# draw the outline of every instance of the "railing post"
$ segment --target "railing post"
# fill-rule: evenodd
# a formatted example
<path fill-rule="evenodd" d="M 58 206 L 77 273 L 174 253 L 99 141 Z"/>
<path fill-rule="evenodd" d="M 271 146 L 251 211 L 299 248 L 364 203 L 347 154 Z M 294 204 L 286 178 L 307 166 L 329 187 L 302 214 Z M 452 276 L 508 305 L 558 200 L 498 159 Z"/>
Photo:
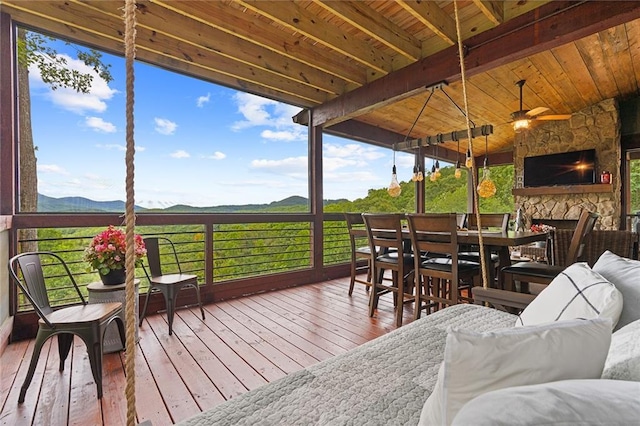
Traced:
<path fill-rule="evenodd" d="M 309 153 L 308 157 L 309 167 L 310 209 L 313 216 L 311 235 L 311 253 L 314 272 L 317 278 L 321 278 L 324 265 L 323 258 L 323 228 L 324 224 L 323 217 L 323 173 L 322 150 L 322 127 L 314 125 L 313 115 L 311 110 L 309 110 Z"/>

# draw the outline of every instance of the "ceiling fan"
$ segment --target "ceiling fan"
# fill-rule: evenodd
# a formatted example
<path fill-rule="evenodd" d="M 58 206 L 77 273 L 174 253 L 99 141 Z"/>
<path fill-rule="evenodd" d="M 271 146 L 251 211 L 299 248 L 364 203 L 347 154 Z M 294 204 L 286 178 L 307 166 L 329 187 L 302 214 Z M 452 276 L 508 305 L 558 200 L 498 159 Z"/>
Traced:
<path fill-rule="evenodd" d="M 514 130 L 517 132 L 527 129 L 532 121 L 540 121 L 567 120 L 572 116 L 570 114 L 548 115 L 540 115 L 549 110 L 547 107 L 537 107 L 531 110 L 523 110 L 523 87 L 526 81 L 527 80 L 521 80 L 516 83 L 520 90 L 520 106 L 519 110 L 512 113 L 511 116 L 512 117 Z"/>

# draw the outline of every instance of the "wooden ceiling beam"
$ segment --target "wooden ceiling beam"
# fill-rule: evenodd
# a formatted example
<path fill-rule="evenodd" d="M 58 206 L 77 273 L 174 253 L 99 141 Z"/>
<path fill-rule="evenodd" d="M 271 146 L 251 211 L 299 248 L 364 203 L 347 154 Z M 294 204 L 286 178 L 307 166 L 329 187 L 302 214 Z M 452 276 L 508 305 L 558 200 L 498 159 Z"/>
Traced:
<path fill-rule="evenodd" d="M 318 0 L 312 0 L 319 6 L 332 13 L 364 33 L 407 58 L 413 62 L 421 58 L 421 42 L 398 26 L 382 16 L 363 3 L 353 2 Z"/>
<path fill-rule="evenodd" d="M 242 86 L 245 91 L 299 106 L 308 107 L 330 99 L 326 92 L 276 74 L 257 73 L 245 64 L 229 58 L 219 56 L 216 52 L 191 45 L 189 51 L 198 58 L 197 62 L 185 53 L 185 41 L 179 41 L 141 25 L 137 29 L 137 59 L 158 65 L 173 71 L 209 80 L 212 72 L 217 73 L 217 83 L 231 87 Z M 114 21 L 109 21 L 109 14 L 94 7 L 89 10 L 79 3 L 69 2 L 37 2 L 42 15 L 33 15 L 30 10 L 21 8 L 28 2 L 10 3 L 4 2 L 2 8 L 17 22 L 28 22 L 42 31 L 54 34 L 65 34 L 73 41 L 83 43 L 89 46 L 99 45 L 112 52 L 123 52 L 122 40 L 123 22 L 120 16 Z M 61 10 L 67 20 L 52 19 L 51 17 L 59 15 Z"/>
<path fill-rule="evenodd" d="M 504 20 L 504 1 L 490 0 L 473 0 L 473 3 L 480 9 L 484 16 L 496 25 L 500 25 Z"/>
<path fill-rule="evenodd" d="M 466 40 L 464 44 L 468 49 L 466 60 L 467 78 L 494 68 L 553 48 L 620 24 L 640 18 L 640 2 L 616 1 L 579 3 L 568 1 L 559 1 L 549 3 Z M 425 91 L 427 87 L 444 80 L 450 83 L 460 79 L 460 69 L 456 45 L 397 71 L 314 108 L 314 124 L 329 126 Z"/>
<path fill-rule="evenodd" d="M 283 43 L 278 43 L 282 38 L 282 30 L 261 20 L 253 19 L 251 15 L 243 12 L 239 9 L 230 7 L 223 2 L 219 1 L 208 2 L 198 1 L 194 2 L 154 1 L 153 3 L 176 10 L 185 15 L 197 20 L 203 20 L 208 24 L 235 37 L 245 40 L 267 50 L 317 69 L 358 86 L 365 84 L 367 80 L 365 68 L 357 64 L 345 63 L 343 56 L 314 48 L 310 43 L 298 43 L 293 39 Z"/>
<path fill-rule="evenodd" d="M 384 53 L 371 48 L 369 44 L 343 32 L 339 32 L 337 28 L 327 31 L 326 27 L 317 23 L 318 18 L 305 9 L 298 6 L 285 8 L 281 7 L 280 2 L 261 1 L 257 0 L 237 0 L 238 3 L 251 10 L 292 30 L 300 33 L 331 49 L 336 51 L 361 64 L 383 74 L 387 74 L 393 70 L 389 67 L 391 62 Z"/>
<path fill-rule="evenodd" d="M 457 40 L 455 21 L 434 2 L 430 1 L 399 0 L 398 3 L 409 13 L 450 45 L 454 45 Z"/>

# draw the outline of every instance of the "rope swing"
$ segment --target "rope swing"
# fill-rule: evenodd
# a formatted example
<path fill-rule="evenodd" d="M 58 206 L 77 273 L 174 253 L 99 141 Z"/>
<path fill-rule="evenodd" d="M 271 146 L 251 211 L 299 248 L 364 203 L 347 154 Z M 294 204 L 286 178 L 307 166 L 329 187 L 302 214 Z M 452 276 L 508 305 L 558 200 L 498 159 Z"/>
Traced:
<path fill-rule="evenodd" d="M 468 150 L 471 162 L 471 169 L 472 183 L 474 190 L 478 187 L 477 176 L 473 150 L 471 125 L 470 125 L 468 101 L 466 86 L 466 80 L 464 56 L 460 25 L 458 6 L 458 1 L 454 0 L 454 8 L 456 28 L 457 35 L 458 53 L 460 60 L 461 80 L 462 84 L 465 114 L 465 119 L 467 128 Z M 488 288 L 488 280 L 482 230 L 478 197 L 477 195 L 473 197 L 474 203 L 474 208 L 478 226 L 478 233 L 480 260 L 483 284 L 483 288 Z"/>
<path fill-rule="evenodd" d="M 135 332 L 137 325 L 135 312 L 136 302 L 135 304 L 136 295 L 134 282 L 135 274 L 135 250 L 134 233 L 135 229 L 134 196 L 134 154 L 135 150 L 134 131 L 134 68 L 136 28 L 136 0 L 125 0 L 124 14 L 125 34 L 124 32 L 125 52 L 126 84 L 126 174 L 125 183 L 126 191 L 125 214 L 126 249 L 125 258 L 126 279 L 125 284 L 125 293 L 126 307 L 125 311 L 126 337 L 125 367 L 126 381 L 125 393 L 127 402 L 127 426 L 135 425 L 136 412 L 135 391 L 135 359 L 136 349 Z"/>

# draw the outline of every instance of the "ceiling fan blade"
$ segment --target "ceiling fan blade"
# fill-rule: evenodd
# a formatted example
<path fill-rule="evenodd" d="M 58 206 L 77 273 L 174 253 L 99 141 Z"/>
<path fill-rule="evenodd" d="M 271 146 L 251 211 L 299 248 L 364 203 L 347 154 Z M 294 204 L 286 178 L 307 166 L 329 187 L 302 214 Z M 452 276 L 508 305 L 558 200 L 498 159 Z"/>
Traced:
<path fill-rule="evenodd" d="M 549 110 L 549 108 L 545 107 L 537 107 L 533 109 L 528 111 L 526 114 L 531 117 L 533 117 L 543 113 Z"/>
<path fill-rule="evenodd" d="M 559 114 L 555 115 L 547 115 L 539 116 L 535 117 L 535 120 L 546 121 L 555 121 L 568 120 L 571 118 L 571 114 Z"/>

